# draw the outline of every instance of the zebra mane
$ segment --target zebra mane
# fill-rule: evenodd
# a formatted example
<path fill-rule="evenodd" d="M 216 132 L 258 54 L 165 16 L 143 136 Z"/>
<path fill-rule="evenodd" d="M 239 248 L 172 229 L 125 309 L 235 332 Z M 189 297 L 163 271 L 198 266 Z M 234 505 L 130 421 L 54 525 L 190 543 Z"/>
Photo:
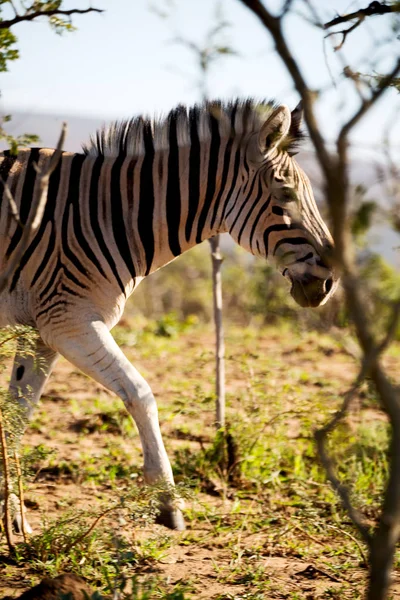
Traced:
<path fill-rule="evenodd" d="M 191 129 L 195 125 L 200 142 L 211 139 L 213 127 L 218 126 L 219 136 L 224 137 L 257 133 L 270 115 L 279 105 L 272 101 L 266 101 L 258 102 L 252 99 L 224 103 L 220 101 L 208 101 L 190 108 L 180 105 L 169 112 L 165 118 L 156 119 L 140 116 L 127 120 L 117 121 L 105 126 L 92 135 L 88 143 L 82 146 L 85 155 L 110 157 L 129 156 L 142 156 L 148 150 L 154 151 L 168 148 L 170 136 L 172 129 L 180 147 L 190 145 Z M 300 129 L 298 120 L 293 120 L 289 134 L 280 146 L 291 155 L 295 153 L 298 145 L 304 137 Z"/>

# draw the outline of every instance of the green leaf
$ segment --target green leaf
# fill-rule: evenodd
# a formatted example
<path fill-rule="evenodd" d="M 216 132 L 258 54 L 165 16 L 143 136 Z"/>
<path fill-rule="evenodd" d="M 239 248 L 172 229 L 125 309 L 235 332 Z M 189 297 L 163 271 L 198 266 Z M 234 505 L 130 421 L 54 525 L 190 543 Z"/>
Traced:
<path fill-rule="evenodd" d="M 54 28 L 55 32 L 60 35 L 64 33 L 65 32 L 71 32 L 76 30 L 76 28 L 69 20 L 63 19 L 55 15 L 50 17 L 49 16 L 49 21 L 50 25 Z"/>
<path fill-rule="evenodd" d="M 16 44 L 17 40 L 16 36 L 12 33 L 10 29 L 0 29 L 0 72 L 6 72 L 8 69 L 8 62 L 15 60 L 19 58 L 19 51 L 13 47 Z"/>
<path fill-rule="evenodd" d="M 5 140 L 9 147 L 11 154 L 17 155 L 19 148 L 28 146 L 35 143 L 39 143 L 40 139 L 36 134 L 26 133 L 22 134 L 18 136 L 14 136 L 10 134 L 4 129 L 3 125 L 0 125 L 0 140 Z M 11 115 L 7 115 L 2 118 L 3 123 L 11 121 Z"/>
<path fill-rule="evenodd" d="M 215 49 L 216 52 L 221 55 L 229 55 L 233 56 L 234 55 L 238 55 L 238 52 L 237 52 L 232 48 L 228 46 L 217 46 Z"/>

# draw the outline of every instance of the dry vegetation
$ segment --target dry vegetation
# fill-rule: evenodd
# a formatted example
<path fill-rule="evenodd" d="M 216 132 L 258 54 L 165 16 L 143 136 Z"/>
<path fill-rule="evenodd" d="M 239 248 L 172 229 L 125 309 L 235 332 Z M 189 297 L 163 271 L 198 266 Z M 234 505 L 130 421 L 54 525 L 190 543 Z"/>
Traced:
<path fill-rule="evenodd" d="M 114 332 L 127 355 L 150 381 L 159 403 L 163 434 L 179 485 L 186 495 L 187 532 L 173 533 L 153 524 L 152 494 L 143 487 L 139 438 L 119 400 L 61 360 L 24 440 L 25 460 L 34 476 L 27 487 L 26 498 L 36 536 L 17 546 L 16 558 L 10 559 L 3 542 L 0 591 L 15 596 L 45 576 L 71 571 L 85 577 L 92 587 L 107 598 L 120 586 L 123 598 L 203 599 L 320 598 L 360 598 L 367 574 L 363 547 L 334 495 L 316 458 L 312 431 L 338 408 L 341 396 L 356 373 L 355 359 L 328 334 L 307 331 L 292 320 L 261 328 L 257 322 L 245 327 L 227 327 L 227 418 L 236 448 L 233 468 L 228 469 L 214 432 L 213 336 L 211 328 L 173 320 L 152 321 L 130 315 Z M 356 409 L 330 440 L 344 480 L 351 483 L 353 500 L 367 515 L 371 524 L 376 522 L 380 498 L 387 473 L 387 423 L 366 383 L 359 394 Z M 395 378 L 400 346 L 395 344 L 384 358 L 386 366 Z M 391 592 L 393 598 L 400 597 L 400 571 L 395 570 L 398 581 Z"/>

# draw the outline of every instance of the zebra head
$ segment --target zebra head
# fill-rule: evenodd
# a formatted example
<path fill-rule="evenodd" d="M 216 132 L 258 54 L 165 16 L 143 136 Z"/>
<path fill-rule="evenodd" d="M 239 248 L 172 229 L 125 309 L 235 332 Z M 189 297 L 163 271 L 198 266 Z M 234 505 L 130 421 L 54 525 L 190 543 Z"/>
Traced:
<path fill-rule="evenodd" d="M 299 131 L 302 115 L 301 103 L 292 113 L 284 105 L 274 109 L 267 119 L 261 122 L 257 132 L 249 138 L 244 151 L 244 172 L 241 189 L 235 200 L 235 209 L 227 216 L 226 225 L 233 238 L 253 254 L 272 260 L 291 285 L 291 295 L 301 307 L 316 307 L 324 304 L 334 293 L 338 284 L 338 277 L 330 260 L 333 250 L 333 239 L 318 210 L 309 179 L 293 157 L 293 144 L 302 136 Z"/>

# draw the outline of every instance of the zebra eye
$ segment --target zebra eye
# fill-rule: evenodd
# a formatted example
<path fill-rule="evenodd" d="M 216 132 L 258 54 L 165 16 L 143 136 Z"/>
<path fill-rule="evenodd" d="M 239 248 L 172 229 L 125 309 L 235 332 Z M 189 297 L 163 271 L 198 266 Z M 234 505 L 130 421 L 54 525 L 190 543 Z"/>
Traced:
<path fill-rule="evenodd" d="M 273 206 L 272 209 L 272 213 L 276 214 L 277 215 L 282 216 L 286 214 L 287 214 L 282 207 L 278 206 Z"/>
<path fill-rule="evenodd" d="M 283 188 L 282 191 L 281 200 L 288 203 L 297 201 L 297 196 L 296 191 L 290 188 Z"/>

